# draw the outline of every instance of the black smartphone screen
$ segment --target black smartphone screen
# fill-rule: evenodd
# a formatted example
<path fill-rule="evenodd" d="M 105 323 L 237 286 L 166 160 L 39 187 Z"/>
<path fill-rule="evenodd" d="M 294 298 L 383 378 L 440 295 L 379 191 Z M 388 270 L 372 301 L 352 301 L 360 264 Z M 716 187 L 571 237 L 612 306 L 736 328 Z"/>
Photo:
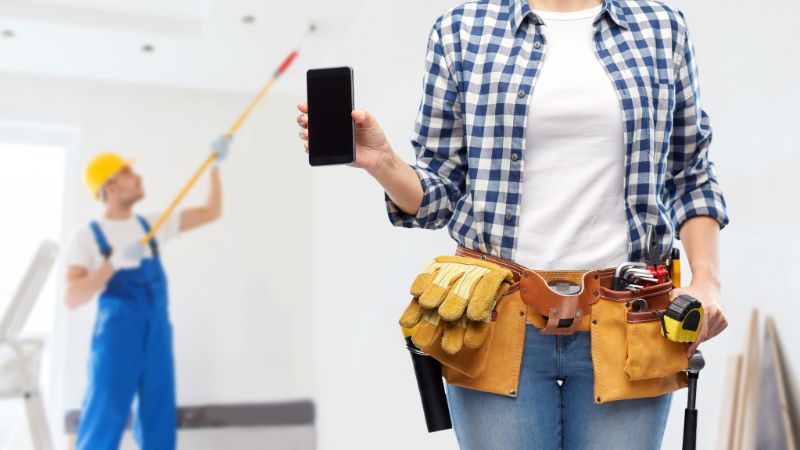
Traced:
<path fill-rule="evenodd" d="M 323 165 L 351 163 L 355 161 L 355 130 L 351 115 L 353 108 L 353 82 L 352 69 L 348 67 L 335 67 L 337 68 L 314 69 L 307 71 L 307 94 L 309 123 L 308 127 L 309 141 L 309 164 L 314 165 Z"/>

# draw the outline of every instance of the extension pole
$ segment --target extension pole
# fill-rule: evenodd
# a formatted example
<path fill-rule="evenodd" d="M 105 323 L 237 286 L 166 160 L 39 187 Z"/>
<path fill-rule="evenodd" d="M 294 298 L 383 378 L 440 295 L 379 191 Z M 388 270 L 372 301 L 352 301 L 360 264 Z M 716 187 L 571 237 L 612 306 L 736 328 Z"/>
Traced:
<path fill-rule="evenodd" d="M 261 89 L 245 110 L 241 113 L 225 135 L 227 139 L 232 138 L 255 108 L 263 99 L 278 79 L 288 68 L 299 54 L 299 45 L 297 49 L 293 50 L 285 59 L 270 79 Z M 217 156 L 217 152 L 211 152 L 201 165 L 195 172 L 169 206 L 152 226 L 151 229 L 141 241 L 141 245 L 147 245 L 149 242 L 193 186 L 202 174 L 213 162 Z M 312 24 L 308 32 L 313 32 L 315 28 Z"/>

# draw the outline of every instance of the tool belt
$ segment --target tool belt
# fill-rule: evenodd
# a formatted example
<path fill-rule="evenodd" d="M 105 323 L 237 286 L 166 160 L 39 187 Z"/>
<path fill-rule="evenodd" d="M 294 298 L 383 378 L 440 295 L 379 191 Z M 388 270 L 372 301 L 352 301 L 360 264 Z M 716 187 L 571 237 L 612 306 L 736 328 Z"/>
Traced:
<path fill-rule="evenodd" d="M 535 271 L 509 261 L 464 248 L 459 246 L 455 257 L 439 257 L 426 267 L 427 273 L 453 269 L 449 264 L 434 261 L 457 262 L 460 271 L 465 272 L 471 261 L 483 268 L 493 268 L 494 272 L 508 275 L 508 283 L 491 284 L 495 291 L 492 314 L 483 323 L 481 345 L 459 346 L 459 351 L 453 352 L 443 337 L 452 320 L 464 322 L 464 317 L 454 318 L 451 313 L 443 326 L 437 321 L 437 331 L 422 333 L 425 339 L 413 340 L 419 348 L 442 363 L 444 376 L 449 383 L 469 388 L 513 397 L 517 395 L 526 323 L 530 323 L 545 335 L 569 335 L 579 331 L 591 332 L 591 348 L 594 376 L 594 402 L 599 403 L 623 399 L 659 396 L 686 386 L 687 344 L 674 342 L 662 336 L 660 315 L 669 307 L 672 284 L 670 280 L 632 292 L 611 290 L 614 269 L 578 271 Z M 415 325 L 407 317 L 424 288 L 415 282 L 414 299 L 401 320 L 403 326 Z M 632 305 L 634 299 L 643 299 L 647 310 L 637 311 Z M 568 294 L 554 292 L 562 285 L 581 291 Z M 434 309 L 421 307 L 421 315 L 435 315 Z M 460 278 L 457 274 L 450 282 L 456 283 Z"/>

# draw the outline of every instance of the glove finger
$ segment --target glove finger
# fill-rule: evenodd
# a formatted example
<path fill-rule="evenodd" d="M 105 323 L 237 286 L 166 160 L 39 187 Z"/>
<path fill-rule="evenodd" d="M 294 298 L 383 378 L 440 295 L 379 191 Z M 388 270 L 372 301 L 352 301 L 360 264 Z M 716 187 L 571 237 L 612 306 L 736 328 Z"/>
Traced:
<path fill-rule="evenodd" d="M 466 322 L 463 318 L 458 320 L 450 322 L 444 322 L 444 327 L 441 345 L 444 351 L 451 355 L 458 353 L 463 348 L 466 329 Z"/>
<path fill-rule="evenodd" d="M 495 300 L 498 301 L 507 294 L 510 289 L 512 285 L 511 283 L 507 282 L 503 282 L 498 290 L 497 295 Z"/>
<path fill-rule="evenodd" d="M 447 321 L 451 321 L 456 320 L 463 316 L 464 310 L 467 308 L 468 300 L 457 295 L 454 291 L 450 291 L 440 305 L 437 310 L 442 318 Z"/>
<path fill-rule="evenodd" d="M 498 291 L 502 282 L 506 279 L 503 272 L 492 271 L 483 276 L 476 286 L 472 294 L 467 310 L 467 316 L 470 320 L 479 321 L 483 321 L 489 318 L 498 297 Z"/>
<path fill-rule="evenodd" d="M 421 295 L 419 300 L 421 305 L 426 308 L 437 308 L 442 302 L 453 285 L 461 278 L 464 273 L 464 267 L 461 265 L 454 265 L 443 266 L 437 273 L 432 282 L 424 291 Z"/>
<path fill-rule="evenodd" d="M 491 322 L 485 321 L 478 322 L 474 321 L 469 321 L 466 330 L 464 337 L 464 347 L 471 349 L 476 349 L 481 347 L 485 341 L 491 326 Z"/>
<path fill-rule="evenodd" d="M 483 276 L 489 270 L 478 266 L 474 266 L 467 269 L 450 291 L 439 307 L 438 311 L 441 317 L 445 320 L 452 321 L 462 316 L 464 312 L 476 286 Z"/>
<path fill-rule="evenodd" d="M 410 291 L 414 297 L 419 297 L 433 280 L 433 278 L 440 267 L 436 260 L 432 260 L 422 269 L 412 283 Z"/>
<path fill-rule="evenodd" d="M 423 319 L 419 323 L 416 330 L 412 336 L 412 342 L 420 349 L 429 347 L 441 335 L 444 322 L 440 320 L 435 311 L 425 311 L 423 314 Z"/>
<path fill-rule="evenodd" d="M 436 272 L 430 273 L 420 273 L 414 280 L 411 287 L 410 292 L 414 297 L 419 297 L 430 286 L 434 279 Z"/>
<path fill-rule="evenodd" d="M 415 297 L 407 307 L 401 317 L 399 321 L 400 325 L 406 328 L 411 328 L 417 324 L 420 320 L 422 316 L 423 310 L 419 304 L 418 300 L 419 299 Z"/>

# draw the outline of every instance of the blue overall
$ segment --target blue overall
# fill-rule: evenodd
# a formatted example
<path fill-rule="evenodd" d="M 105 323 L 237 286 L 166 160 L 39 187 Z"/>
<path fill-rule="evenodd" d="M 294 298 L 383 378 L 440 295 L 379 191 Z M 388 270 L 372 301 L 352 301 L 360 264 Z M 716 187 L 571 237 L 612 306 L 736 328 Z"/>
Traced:
<path fill-rule="evenodd" d="M 117 450 L 127 423 L 134 397 L 138 393 L 138 404 L 135 417 L 134 436 L 143 450 L 174 450 L 176 445 L 176 413 L 171 324 L 168 317 L 167 280 L 159 257 L 157 244 L 154 238 L 151 242 L 152 258 L 143 259 L 139 268 L 116 271 L 99 297 L 97 316 L 92 339 L 89 366 L 89 380 L 77 436 L 77 450 Z M 91 222 L 91 228 L 102 254 L 108 258 L 112 250 L 97 222 Z M 136 216 L 145 231 L 149 233 L 149 225 L 144 218 Z"/>

